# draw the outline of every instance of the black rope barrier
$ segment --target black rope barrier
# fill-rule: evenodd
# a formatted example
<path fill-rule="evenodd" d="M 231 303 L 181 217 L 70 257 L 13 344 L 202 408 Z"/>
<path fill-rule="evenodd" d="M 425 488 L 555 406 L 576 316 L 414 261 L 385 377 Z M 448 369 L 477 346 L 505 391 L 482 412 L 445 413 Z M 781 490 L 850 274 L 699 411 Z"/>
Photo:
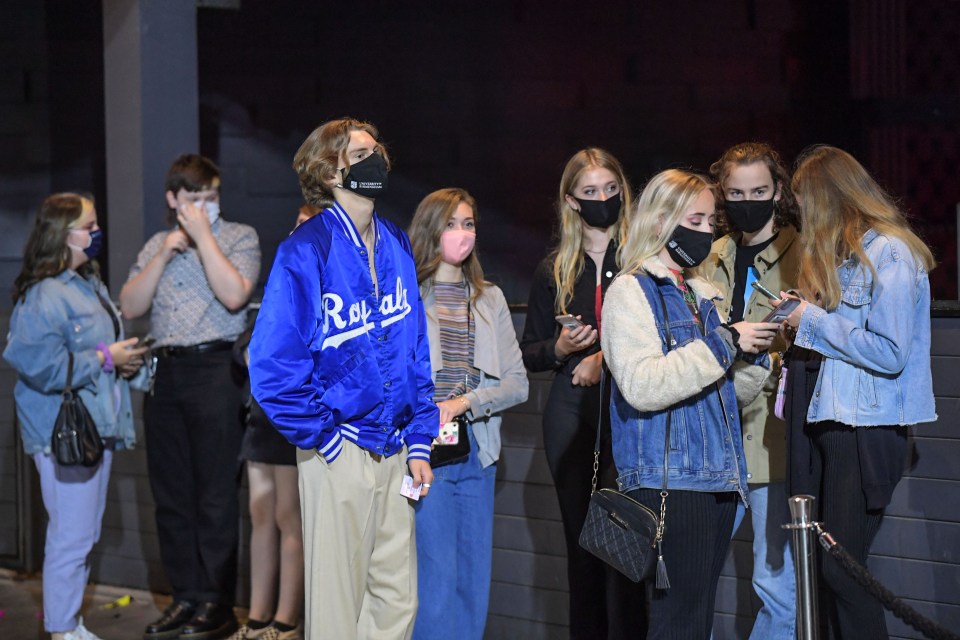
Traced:
<path fill-rule="evenodd" d="M 821 545 L 840 565 L 848 575 L 861 585 L 888 610 L 904 622 L 932 640 L 960 640 L 960 635 L 956 634 L 923 616 L 903 601 L 873 577 L 866 568 L 861 565 L 827 532 L 823 530 L 819 523 L 814 524 Z"/>

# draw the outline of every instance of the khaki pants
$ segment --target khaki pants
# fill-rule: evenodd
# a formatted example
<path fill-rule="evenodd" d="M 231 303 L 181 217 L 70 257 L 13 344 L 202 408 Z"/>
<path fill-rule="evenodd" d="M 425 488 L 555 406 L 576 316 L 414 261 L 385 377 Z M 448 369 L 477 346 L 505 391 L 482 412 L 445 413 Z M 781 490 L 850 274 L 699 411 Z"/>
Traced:
<path fill-rule="evenodd" d="M 297 450 L 297 457 L 303 526 L 305 572 L 306 636 L 307 640 L 392 640 L 409 639 L 412 633 L 417 607 L 417 583 L 414 512 L 408 500 L 400 494 L 401 481 L 406 471 L 405 452 L 384 459 L 344 440 L 342 453 L 330 465 L 314 450 Z"/>

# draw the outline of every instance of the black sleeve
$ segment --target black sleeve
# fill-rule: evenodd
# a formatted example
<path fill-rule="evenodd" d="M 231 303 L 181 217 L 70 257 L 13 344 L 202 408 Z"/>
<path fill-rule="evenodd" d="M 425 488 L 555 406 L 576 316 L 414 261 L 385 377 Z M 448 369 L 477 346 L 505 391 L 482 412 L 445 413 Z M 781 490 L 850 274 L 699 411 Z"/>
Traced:
<path fill-rule="evenodd" d="M 548 260 L 543 260 L 536 270 L 529 297 L 526 319 L 520 346 L 525 367 L 532 372 L 548 371 L 558 368 L 555 348 L 559 326 L 555 319 L 554 306 L 555 290 Z"/>

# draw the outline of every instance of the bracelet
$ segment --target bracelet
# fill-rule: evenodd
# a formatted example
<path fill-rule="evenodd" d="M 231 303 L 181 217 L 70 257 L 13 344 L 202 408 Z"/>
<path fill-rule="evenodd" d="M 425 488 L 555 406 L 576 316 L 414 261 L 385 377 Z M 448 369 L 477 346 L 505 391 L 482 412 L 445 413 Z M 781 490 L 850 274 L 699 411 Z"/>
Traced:
<path fill-rule="evenodd" d="M 107 345 L 103 341 L 96 344 L 96 350 L 102 354 L 104 359 L 102 370 L 107 373 L 113 372 L 115 368 L 112 356 Z"/>

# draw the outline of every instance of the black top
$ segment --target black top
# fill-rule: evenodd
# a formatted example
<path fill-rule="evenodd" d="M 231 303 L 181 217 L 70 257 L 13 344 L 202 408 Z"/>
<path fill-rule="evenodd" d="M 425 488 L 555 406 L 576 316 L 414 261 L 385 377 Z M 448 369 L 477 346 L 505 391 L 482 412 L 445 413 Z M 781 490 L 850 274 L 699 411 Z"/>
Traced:
<path fill-rule="evenodd" d="M 561 328 L 555 319 L 557 313 L 554 308 L 556 292 L 552 270 L 553 262 L 550 256 L 541 262 L 536 271 L 530 293 L 525 325 L 520 345 L 524 364 L 529 371 L 534 372 L 553 370 L 571 375 L 573 370 L 584 357 L 600 351 L 600 340 L 589 348 L 572 354 L 561 363 L 557 362 L 555 347 Z M 597 328 L 595 308 L 596 285 L 597 281 L 595 262 L 584 252 L 584 268 L 573 289 L 573 297 L 567 308 L 567 313 L 581 317 L 584 323 Z M 617 244 L 611 239 L 605 254 L 600 282 L 603 296 L 619 269 L 616 263 Z"/>
<path fill-rule="evenodd" d="M 773 242 L 778 234 L 774 234 L 771 238 L 759 244 L 751 246 L 737 245 L 734 268 L 734 288 L 732 293 L 731 322 L 735 323 L 742 320 L 745 307 L 745 291 L 747 280 L 747 269 L 753 265 L 757 256 Z"/>

